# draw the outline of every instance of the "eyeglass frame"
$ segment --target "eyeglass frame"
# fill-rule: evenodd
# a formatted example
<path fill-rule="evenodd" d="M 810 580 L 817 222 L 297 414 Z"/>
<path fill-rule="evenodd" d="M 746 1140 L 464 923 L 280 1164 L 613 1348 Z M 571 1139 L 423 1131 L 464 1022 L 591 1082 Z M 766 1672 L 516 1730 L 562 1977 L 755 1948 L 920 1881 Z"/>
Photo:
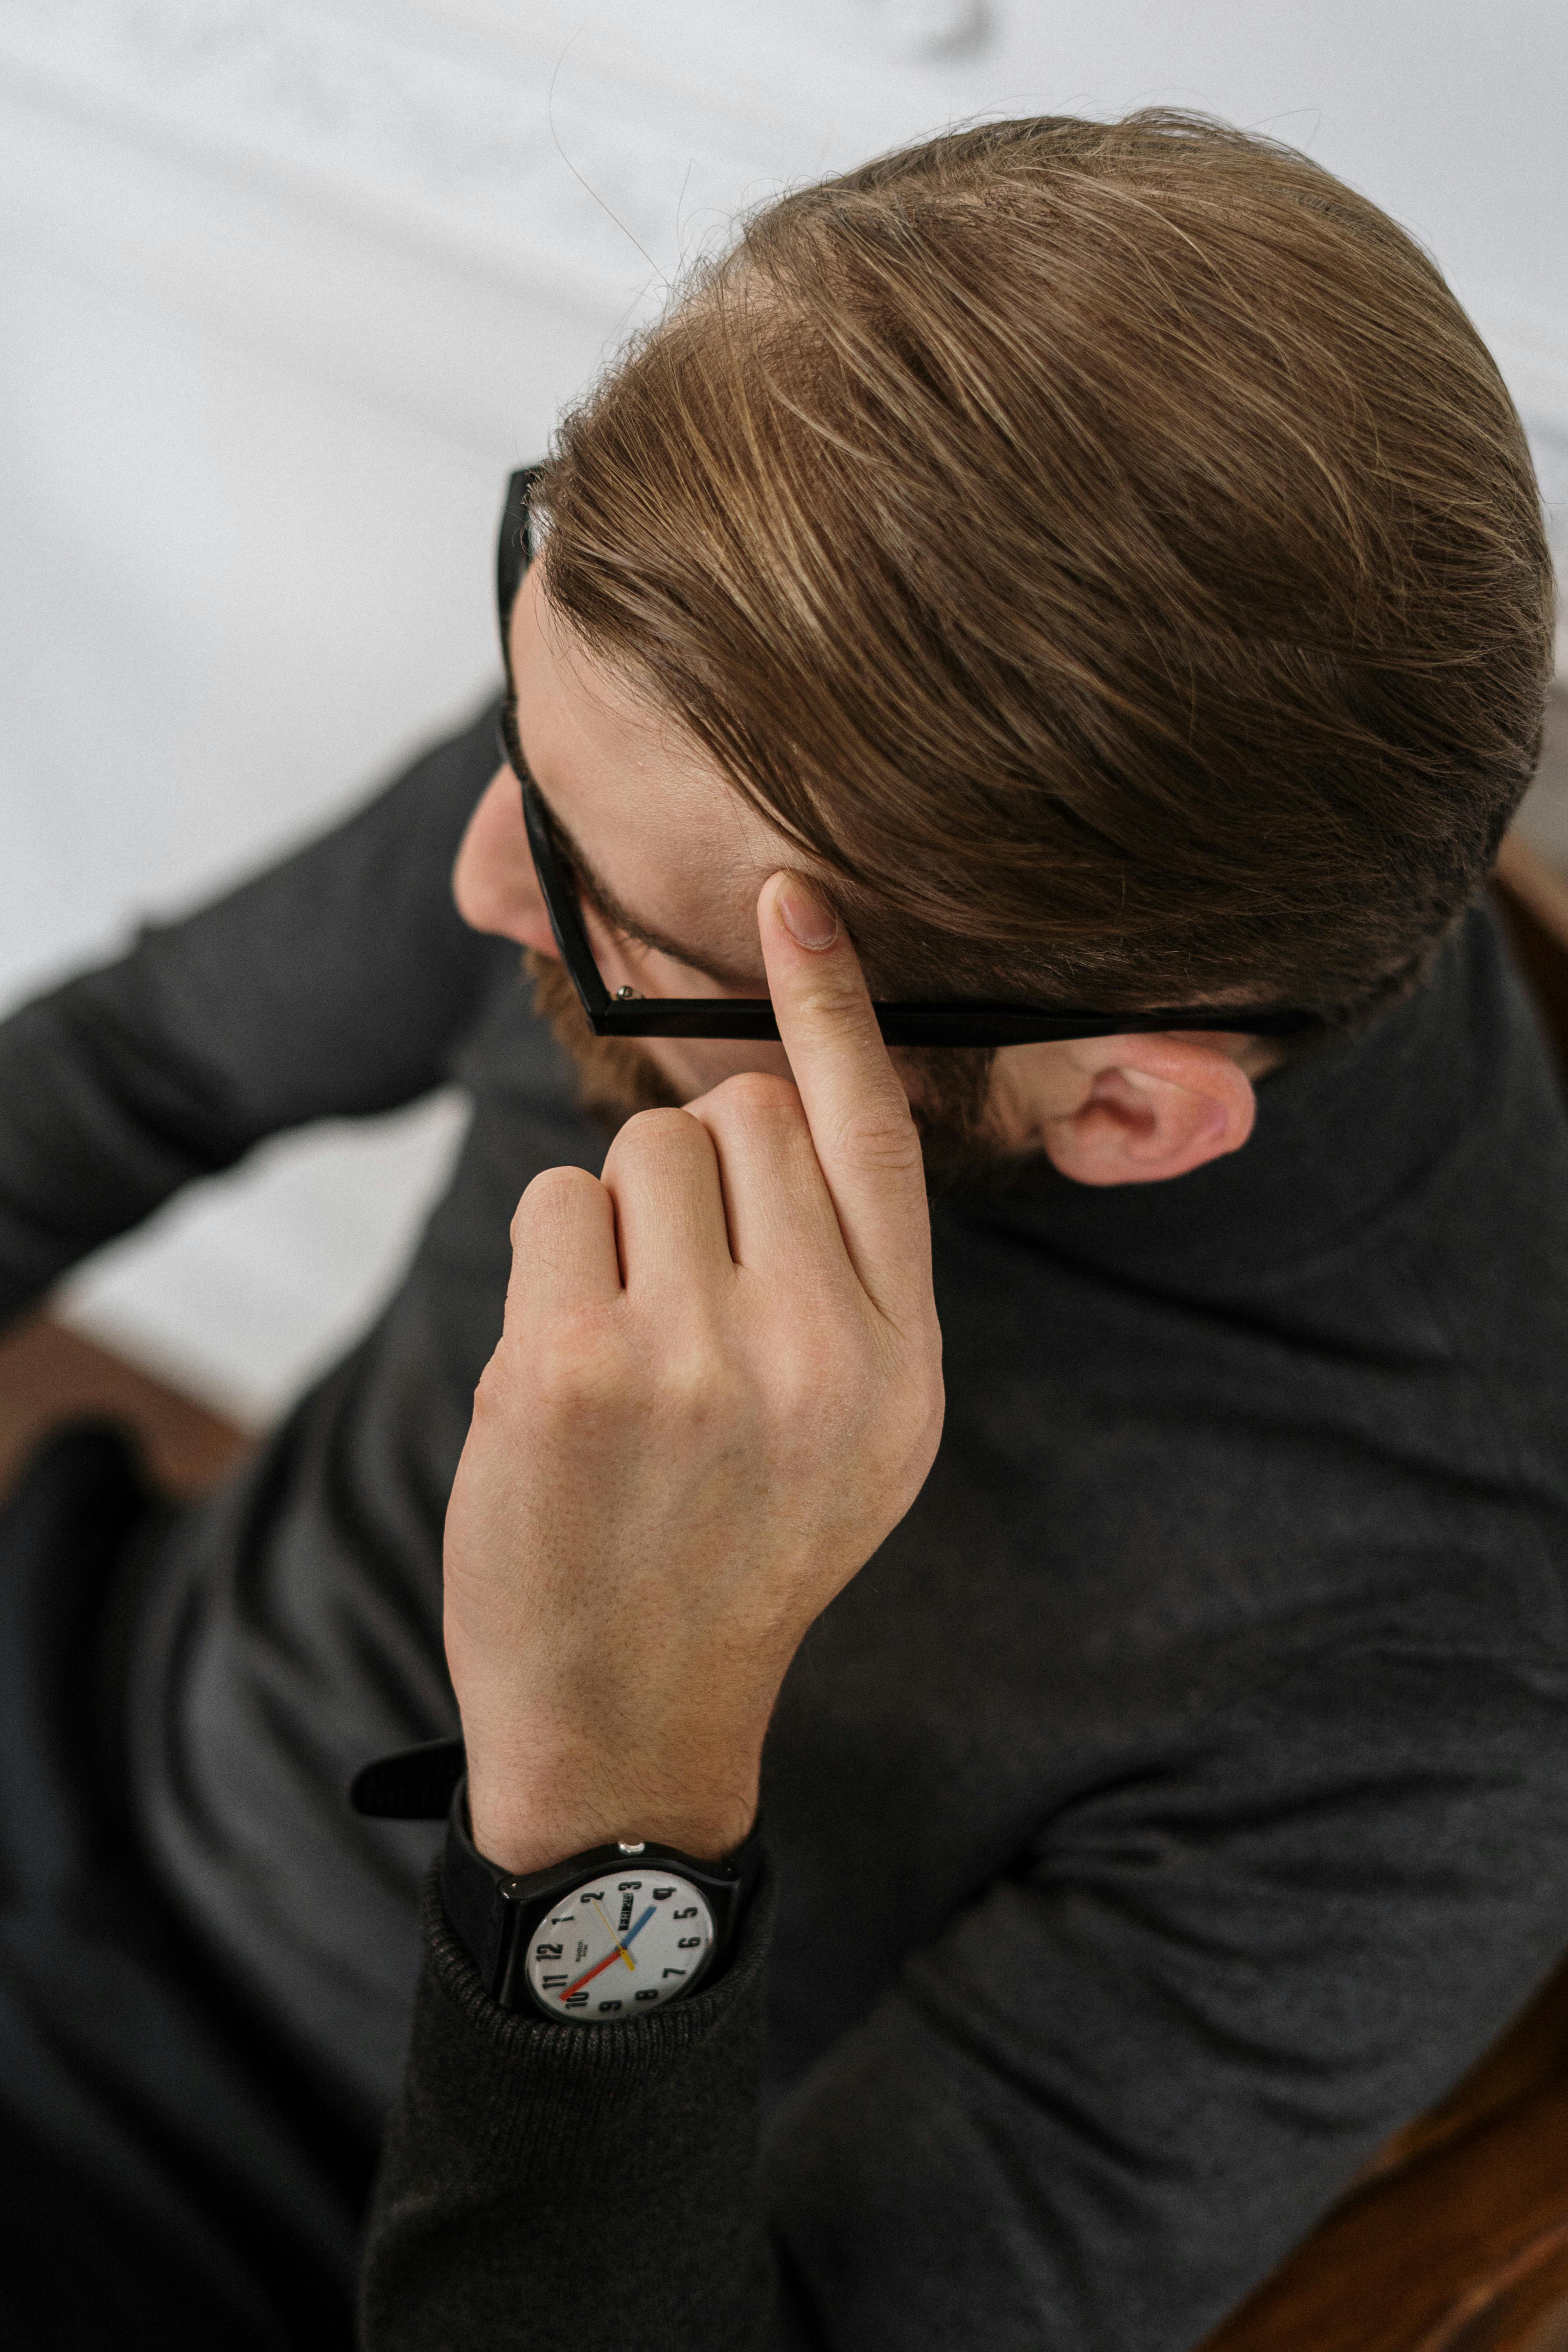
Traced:
<path fill-rule="evenodd" d="M 531 488 L 543 468 L 538 465 L 518 469 L 510 477 L 498 543 L 496 576 L 500 631 L 508 691 L 497 721 L 498 746 L 519 784 L 530 850 L 559 955 L 595 1036 L 776 1042 L 780 1034 L 771 999 L 730 997 L 646 997 L 626 987 L 612 994 L 598 970 L 582 918 L 577 894 L 552 838 L 548 813 L 527 767 L 517 733 L 509 631 L 514 600 L 534 551 L 530 538 Z M 1289 1008 L 1208 1007 L 1107 1013 L 971 999 L 943 1002 L 873 1002 L 872 1010 L 889 1046 L 997 1048 L 1013 1045 L 1177 1030 L 1287 1036 L 1322 1026 L 1321 1015 Z"/>

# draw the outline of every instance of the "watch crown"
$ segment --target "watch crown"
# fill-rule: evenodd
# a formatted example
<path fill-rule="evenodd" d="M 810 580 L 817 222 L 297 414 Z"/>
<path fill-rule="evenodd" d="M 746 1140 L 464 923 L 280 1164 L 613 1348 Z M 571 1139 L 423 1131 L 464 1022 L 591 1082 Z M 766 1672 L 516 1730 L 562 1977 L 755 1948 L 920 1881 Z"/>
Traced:
<path fill-rule="evenodd" d="M 618 1850 L 627 1855 L 639 1854 L 645 1851 L 645 1842 L 630 1843 L 617 1840 Z"/>

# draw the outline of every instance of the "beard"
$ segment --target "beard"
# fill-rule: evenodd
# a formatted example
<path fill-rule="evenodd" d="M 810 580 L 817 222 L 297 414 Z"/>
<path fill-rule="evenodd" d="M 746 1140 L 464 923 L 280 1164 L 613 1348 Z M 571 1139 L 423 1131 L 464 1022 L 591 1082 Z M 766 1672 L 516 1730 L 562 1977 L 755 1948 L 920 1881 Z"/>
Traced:
<path fill-rule="evenodd" d="M 595 1036 L 562 961 L 528 949 L 523 954 L 523 971 L 532 985 L 534 1008 L 575 1065 L 578 1075 L 578 1107 L 613 1132 L 629 1118 L 649 1108 L 681 1107 L 681 1095 L 641 1046 L 627 1039 Z"/>
<path fill-rule="evenodd" d="M 973 1048 L 898 1048 L 891 1058 L 910 1097 L 930 1185 L 939 1191 L 990 1174 L 1011 1157 L 987 1123 L 994 1051 Z M 648 1108 L 680 1107 L 686 1098 L 642 1046 L 632 1040 L 595 1036 L 587 1021 L 573 983 L 560 961 L 529 950 L 523 955 L 523 969 L 532 986 L 534 1008 L 577 1067 L 579 1108 L 613 1133 L 625 1120 Z"/>
<path fill-rule="evenodd" d="M 990 1122 L 994 1048 L 894 1048 L 891 1058 L 909 1096 L 911 1112 L 921 1140 L 929 1191 L 939 1192 L 990 1176 L 1011 1156 Z"/>

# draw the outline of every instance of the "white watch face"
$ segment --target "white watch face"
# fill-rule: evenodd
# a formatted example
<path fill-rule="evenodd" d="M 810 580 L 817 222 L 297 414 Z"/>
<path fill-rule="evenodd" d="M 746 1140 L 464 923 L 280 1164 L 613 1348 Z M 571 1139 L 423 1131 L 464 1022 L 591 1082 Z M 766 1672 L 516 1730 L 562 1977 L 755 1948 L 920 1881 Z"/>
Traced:
<path fill-rule="evenodd" d="M 526 1962 L 526 1976 L 534 1999 L 548 2014 L 589 2023 L 611 2023 L 647 2011 L 691 1989 L 711 1957 L 715 1934 L 713 1916 L 704 1895 L 685 1879 L 663 1868 L 645 1868 L 630 1860 L 563 1896 L 532 1929 Z"/>

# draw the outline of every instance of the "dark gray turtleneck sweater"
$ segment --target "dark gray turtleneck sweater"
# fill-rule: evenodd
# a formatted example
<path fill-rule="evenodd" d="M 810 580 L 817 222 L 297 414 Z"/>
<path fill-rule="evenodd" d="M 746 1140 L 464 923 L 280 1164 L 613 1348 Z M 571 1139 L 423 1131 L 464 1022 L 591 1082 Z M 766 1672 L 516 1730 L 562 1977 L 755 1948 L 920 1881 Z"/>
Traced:
<path fill-rule="evenodd" d="M 686 2005 L 596 2031 L 557 2028 L 493 2011 L 436 1912 L 367 2263 L 367 2337 L 377 2352 L 599 2340 L 905 2352 L 937 2344 L 1182 2352 L 1273 2263 L 1386 2132 L 1450 2083 L 1568 1942 L 1568 1146 L 1542 1052 L 1484 914 L 1475 914 L 1421 992 L 1354 1045 L 1268 1079 L 1246 1150 L 1172 1185 L 1079 1190 L 1040 1163 L 1006 1192 L 951 1196 L 934 1220 L 949 1403 L 942 1454 L 915 1508 L 802 1646 L 770 1736 L 763 1797 L 771 1875 L 725 1974 Z M 232 1975 L 367 2122 L 396 2095 L 418 1961 L 417 1885 L 433 1834 L 356 1821 L 342 1787 L 367 1756 L 456 1727 L 439 1643 L 439 1530 L 474 1382 L 499 1332 L 511 1206 L 537 1168 L 603 1156 L 505 950 L 463 932 L 447 895 L 452 851 L 491 763 L 486 725 L 421 763 L 352 824 L 245 889 L 18 1014 L 0 1033 L 0 1306 L 20 1307 L 85 1249 L 280 1128 L 403 1102 L 455 1076 L 476 1107 L 461 1165 L 387 1313 L 230 1487 L 176 1523 L 151 1570 L 132 1649 L 132 1782 L 161 1879 Z"/>

